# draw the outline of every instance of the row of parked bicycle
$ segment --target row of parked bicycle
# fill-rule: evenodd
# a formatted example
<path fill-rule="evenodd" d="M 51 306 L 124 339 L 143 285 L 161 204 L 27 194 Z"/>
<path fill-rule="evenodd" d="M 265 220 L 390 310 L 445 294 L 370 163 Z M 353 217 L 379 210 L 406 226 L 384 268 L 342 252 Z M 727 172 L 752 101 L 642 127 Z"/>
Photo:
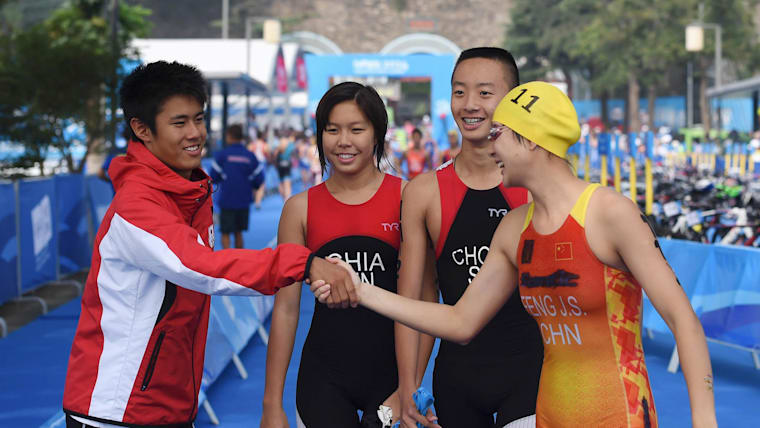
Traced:
<path fill-rule="evenodd" d="M 678 169 L 656 166 L 653 169 L 654 201 L 649 219 L 658 236 L 695 241 L 705 243 L 716 243 L 732 245 L 740 245 L 760 248 L 760 181 L 751 177 L 732 176 L 728 177 L 712 175 L 691 166 Z M 643 210 L 645 206 L 644 180 L 637 180 L 637 202 Z M 622 190 L 624 194 L 630 194 L 624 182 Z"/>

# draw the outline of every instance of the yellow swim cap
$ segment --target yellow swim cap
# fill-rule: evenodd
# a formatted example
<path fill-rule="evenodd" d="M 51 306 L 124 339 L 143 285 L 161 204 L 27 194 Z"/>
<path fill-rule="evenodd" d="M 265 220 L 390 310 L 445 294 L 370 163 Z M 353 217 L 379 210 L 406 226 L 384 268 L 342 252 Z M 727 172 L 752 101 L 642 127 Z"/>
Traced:
<path fill-rule="evenodd" d="M 532 81 L 519 86 L 513 89 L 501 100 L 494 113 L 493 120 L 506 126 L 538 145 L 561 158 L 565 158 L 567 150 L 570 146 L 577 142 L 580 137 L 580 128 L 574 106 L 568 97 L 556 87 L 548 83 L 539 81 Z"/>

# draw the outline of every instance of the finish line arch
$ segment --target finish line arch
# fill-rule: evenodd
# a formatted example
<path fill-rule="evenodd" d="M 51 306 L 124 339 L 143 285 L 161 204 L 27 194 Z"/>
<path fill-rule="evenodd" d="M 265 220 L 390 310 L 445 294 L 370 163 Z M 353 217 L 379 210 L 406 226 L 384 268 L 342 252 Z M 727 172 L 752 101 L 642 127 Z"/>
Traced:
<path fill-rule="evenodd" d="M 433 124 L 432 137 L 440 144 L 447 144 L 446 131 L 456 125 L 451 115 L 450 103 L 451 87 L 450 81 L 456 57 L 452 54 L 438 55 L 391 55 L 369 54 L 319 55 L 307 54 L 305 58 L 308 71 L 308 112 L 314 115 L 319 100 L 330 87 L 330 78 L 335 76 L 374 77 L 385 76 L 393 78 L 414 77 L 430 77 L 431 81 L 430 97 L 431 119 Z"/>
<path fill-rule="evenodd" d="M 449 54 L 457 56 L 461 53 L 461 49 L 452 41 L 440 35 L 427 33 L 411 33 L 398 37 L 387 44 L 378 53 L 385 54 Z"/>
<path fill-rule="evenodd" d="M 326 37 L 316 33 L 305 31 L 300 31 L 283 35 L 282 40 L 284 42 L 293 42 L 298 44 L 304 52 L 315 54 L 342 54 L 343 52 L 341 48 L 331 40 Z"/>

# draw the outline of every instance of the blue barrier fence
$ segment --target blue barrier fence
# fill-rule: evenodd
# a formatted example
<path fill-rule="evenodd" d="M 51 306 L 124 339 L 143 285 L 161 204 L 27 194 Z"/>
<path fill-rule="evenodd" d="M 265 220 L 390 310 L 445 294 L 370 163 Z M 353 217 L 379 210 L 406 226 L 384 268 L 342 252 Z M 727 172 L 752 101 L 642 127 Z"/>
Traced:
<path fill-rule="evenodd" d="M 19 233 L 21 274 L 19 288 L 19 295 L 31 290 L 44 283 L 57 279 L 56 272 L 58 250 L 57 228 L 54 213 L 56 198 L 54 179 L 46 179 L 29 179 L 20 181 L 18 185 L 19 217 Z"/>
<path fill-rule="evenodd" d="M 752 248 L 711 244 L 704 244 L 687 241 L 663 239 L 660 244 L 665 255 L 677 276 L 697 315 L 709 340 L 752 352 L 756 367 L 760 369 L 760 250 Z M 668 327 L 653 307 L 648 299 L 644 301 L 643 328 L 663 332 L 669 332 Z M 677 355 L 675 352 L 669 369 L 674 372 L 678 363 Z"/>
<path fill-rule="evenodd" d="M 0 278 L 0 304 L 19 297 L 43 284 L 61 280 L 62 276 L 87 268 L 90 263 L 92 243 L 91 231 L 99 227 L 88 214 L 87 205 L 96 206 L 98 200 L 105 201 L 106 210 L 112 196 L 110 187 L 90 192 L 86 191 L 85 183 L 100 179 L 74 174 L 65 174 L 52 177 L 24 179 L 13 182 L 0 183 L 0 197 L 5 203 L 0 205 L 0 267 L 2 271 Z"/>
<path fill-rule="evenodd" d="M 16 202 L 16 194 L 14 182 L 4 182 L 0 184 L 0 200 L 4 202 L 0 206 L 0 250 L 0 283 L 0 303 L 10 300 L 18 295 L 18 252 Z"/>
<path fill-rule="evenodd" d="M 110 184 L 94 176 L 85 176 L 78 174 L 65 174 L 52 177 L 23 179 L 15 181 L 0 182 L 0 199 L 6 203 L 0 204 L 0 270 L 0 304 L 18 297 L 46 283 L 59 280 L 63 276 L 89 267 L 94 237 L 113 197 L 113 190 Z M 277 188 L 279 180 L 276 169 L 270 165 L 266 170 L 266 188 L 271 191 Z M 207 171 L 210 166 L 210 159 L 203 159 L 203 166 Z M 299 170 L 293 167 L 292 177 L 296 181 Z"/>
<path fill-rule="evenodd" d="M 104 181 L 95 176 L 87 176 L 85 179 L 87 198 L 89 202 L 89 207 L 90 215 L 92 219 L 93 229 L 92 241 L 94 241 L 94 235 L 97 231 L 108 208 L 113 197 L 113 189 L 110 183 Z"/>
<path fill-rule="evenodd" d="M 82 176 L 66 174 L 54 176 L 56 200 L 56 222 L 58 226 L 58 275 L 65 274 L 79 271 L 89 266 L 91 257 L 90 232 L 90 225 L 88 220 L 87 203 L 87 196 Z"/>

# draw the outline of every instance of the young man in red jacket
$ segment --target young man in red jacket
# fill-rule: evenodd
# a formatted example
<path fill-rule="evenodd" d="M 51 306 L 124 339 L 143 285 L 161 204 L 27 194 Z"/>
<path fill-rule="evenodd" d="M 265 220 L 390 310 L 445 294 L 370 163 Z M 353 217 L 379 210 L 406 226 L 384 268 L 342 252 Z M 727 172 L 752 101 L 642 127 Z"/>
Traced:
<path fill-rule="evenodd" d="M 355 299 L 353 284 L 345 270 L 313 256 L 307 248 L 289 243 L 265 250 L 230 249 L 214 252 L 214 233 L 212 216 L 211 179 L 200 169 L 201 153 L 207 137 L 204 110 L 208 91 L 201 73 L 191 66 L 160 61 L 139 67 L 126 78 L 120 91 L 122 111 L 132 134 L 126 156 L 115 159 L 108 172 L 117 191 L 96 236 L 91 267 L 82 299 L 82 309 L 70 356 L 63 402 L 68 427 L 160 426 L 191 427 L 197 412 L 197 400 L 202 374 L 211 294 L 244 295 L 274 294 L 279 288 L 304 279 L 324 279 Z"/>

